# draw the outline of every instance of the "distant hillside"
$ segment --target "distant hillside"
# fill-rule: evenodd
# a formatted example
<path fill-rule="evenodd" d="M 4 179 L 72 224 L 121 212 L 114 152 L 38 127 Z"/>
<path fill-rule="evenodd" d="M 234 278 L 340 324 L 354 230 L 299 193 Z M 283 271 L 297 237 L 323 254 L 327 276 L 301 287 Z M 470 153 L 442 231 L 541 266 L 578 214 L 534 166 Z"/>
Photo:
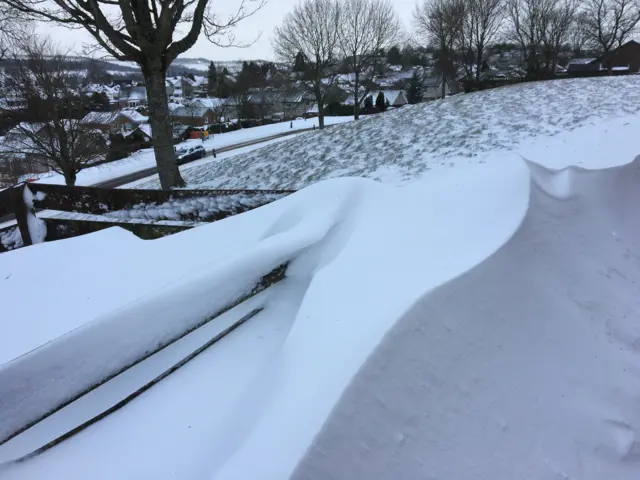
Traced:
<path fill-rule="evenodd" d="M 211 60 L 202 58 L 177 58 L 170 67 L 168 73 L 169 76 L 174 76 L 186 74 L 201 75 L 206 74 Z M 119 76 L 129 75 L 133 73 L 140 73 L 140 68 L 134 63 L 115 60 L 110 60 L 100 61 L 106 71 L 112 75 Z M 244 61 L 239 60 L 237 61 L 221 61 L 223 62 L 214 61 L 216 68 L 220 71 L 226 68 L 231 74 L 240 73 Z M 258 64 L 262 64 L 266 61 L 260 60 L 252 60 Z"/>

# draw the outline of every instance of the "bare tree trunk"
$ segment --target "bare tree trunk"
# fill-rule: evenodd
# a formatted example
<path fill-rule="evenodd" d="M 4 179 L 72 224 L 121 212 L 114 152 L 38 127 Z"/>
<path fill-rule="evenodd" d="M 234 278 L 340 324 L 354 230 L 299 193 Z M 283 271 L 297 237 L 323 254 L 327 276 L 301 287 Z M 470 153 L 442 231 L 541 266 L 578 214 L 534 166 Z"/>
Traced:
<path fill-rule="evenodd" d="M 446 78 L 445 74 L 442 74 L 441 89 L 441 95 L 442 99 L 446 98 Z"/>
<path fill-rule="evenodd" d="M 65 181 L 66 185 L 71 187 L 75 186 L 76 180 L 76 172 L 72 171 L 65 171 L 64 174 Z"/>
<path fill-rule="evenodd" d="M 152 141 L 162 189 L 169 189 L 175 187 L 182 187 L 186 185 L 180 174 L 175 155 L 172 129 L 165 84 L 166 74 L 161 70 L 157 70 L 146 75 L 146 86 L 152 133 Z"/>
<path fill-rule="evenodd" d="M 478 45 L 477 47 L 476 62 L 476 70 L 475 74 L 476 80 L 476 84 L 479 85 L 481 80 L 481 73 L 483 61 L 483 57 L 484 53 L 483 45 Z"/>
<path fill-rule="evenodd" d="M 354 91 L 354 120 L 359 120 L 359 110 L 360 112 L 359 103 L 359 72 L 356 68 L 355 76 Z M 355 57 L 354 59 L 354 65 L 355 63 Z"/>
<path fill-rule="evenodd" d="M 322 99 L 319 95 L 317 98 L 318 102 L 318 117 L 319 127 L 320 129 L 324 129 L 325 125 L 324 112 L 324 108 L 323 104 Z"/>

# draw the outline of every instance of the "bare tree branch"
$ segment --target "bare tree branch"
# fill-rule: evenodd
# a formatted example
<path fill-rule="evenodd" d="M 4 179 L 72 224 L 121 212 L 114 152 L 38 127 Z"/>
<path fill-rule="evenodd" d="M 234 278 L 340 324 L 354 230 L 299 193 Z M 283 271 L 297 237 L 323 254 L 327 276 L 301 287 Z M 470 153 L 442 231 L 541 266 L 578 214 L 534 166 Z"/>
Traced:
<path fill-rule="evenodd" d="M 371 81 L 375 75 L 381 51 L 389 48 L 400 39 L 401 25 L 397 15 L 389 0 L 344 0 L 340 15 L 339 41 L 340 53 L 353 76 L 348 82 L 352 89 L 354 97 L 354 118 L 358 120 L 360 103 L 368 94 L 368 89 L 361 95 L 360 89 L 362 85 Z"/>
<path fill-rule="evenodd" d="M 79 98 L 69 84 L 72 77 L 78 73 L 73 71 L 67 57 L 55 51 L 50 42 L 37 40 L 22 43 L 22 49 L 17 52 L 11 60 L 10 71 L 6 79 L 6 90 L 12 98 L 21 98 L 27 106 L 18 109 L 0 105 L 0 114 L 14 119 L 17 124 L 11 131 L 1 148 L 0 155 L 19 161 L 27 160 L 42 164 L 63 175 L 68 185 L 74 185 L 77 173 L 85 168 L 95 166 L 107 161 L 107 141 L 101 133 L 85 129 L 78 118 L 73 118 L 74 114 L 83 114 Z"/>
<path fill-rule="evenodd" d="M 299 53 L 306 59 L 305 69 L 297 74 L 304 90 L 311 93 L 315 96 L 318 107 L 320 128 L 324 128 L 324 106 L 333 88 L 338 69 L 340 14 L 340 7 L 336 0 L 305 0 L 298 5 L 285 18 L 281 26 L 275 29 L 273 45 L 276 54 L 280 59 L 293 65 Z"/>
<path fill-rule="evenodd" d="M 584 31 L 591 46 L 606 54 L 612 50 L 619 47 L 629 39 L 640 21 L 640 3 L 636 0 L 585 0 L 582 7 L 584 26 Z"/>
<path fill-rule="evenodd" d="M 464 29 L 465 7 L 464 0 L 425 0 L 420 4 L 416 5 L 413 15 L 414 28 L 419 36 L 436 49 L 437 53 L 437 64 L 442 76 L 442 98 L 446 96 L 446 82 L 454 77 L 456 72 L 455 56 L 457 48 L 460 44 Z"/>

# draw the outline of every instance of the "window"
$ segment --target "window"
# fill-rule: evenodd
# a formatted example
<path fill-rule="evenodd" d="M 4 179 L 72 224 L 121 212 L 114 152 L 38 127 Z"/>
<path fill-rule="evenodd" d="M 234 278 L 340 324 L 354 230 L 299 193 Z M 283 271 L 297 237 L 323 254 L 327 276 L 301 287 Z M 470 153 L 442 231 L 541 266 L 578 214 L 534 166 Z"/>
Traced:
<path fill-rule="evenodd" d="M 207 124 L 209 123 L 208 116 L 204 116 L 204 123 Z"/>

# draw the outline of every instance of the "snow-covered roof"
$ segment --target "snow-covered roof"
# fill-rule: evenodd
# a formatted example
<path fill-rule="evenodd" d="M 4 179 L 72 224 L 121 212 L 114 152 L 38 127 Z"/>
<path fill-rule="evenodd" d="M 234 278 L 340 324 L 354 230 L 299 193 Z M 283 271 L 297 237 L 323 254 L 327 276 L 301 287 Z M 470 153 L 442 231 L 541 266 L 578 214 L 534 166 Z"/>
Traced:
<path fill-rule="evenodd" d="M 121 116 L 124 116 L 135 123 L 142 123 L 147 121 L 147 117 L 132 109 L 121 109 L 123 110 L 112 112 L 90 112 L 80 121 L 84 124 L 89 124 L 106 125 L 112 123 Z"/>
<path fill-rule="evenodd" d="M 568 65 L 582 65 L 591 63 L 598 59 L 594 58 L 589 57 L 591 58 L 573 58 L 569 60 Z"/>
<path fill-rule="evenodd" d="M 81 122 L 84 124 L 91 124 L 106 125 L 111 123 L 116 120 L 118 116 L 118 112 L 89 112 L 86 116 L 82 118 Z"/>
<path fill-rule="evenodd" d="M 199 98 L 191 101 L 189 106 L 200 107 L 204 107 L 214 109 L 222 106 L 227 103 L 227 99 L 219 98 Z"/>
<path fill-rule="evenodd" d="M 31 133 L 35 133 L 39 131 L 45 127 L 46 123 L 40 122 L 22 122 L 10 130 L 7 134 L 7 136 L 17 135 L 21 135 L 25 132 Z"/>
<path fill-rule="evenodd" d="M 610 69 L 613 71 L 627 71 L 631 68 L 630 67 L 629 65 L 625 66 L 615 66 Z"/>
<path fill-rule="evenodd" d="M 171 114 L 176 117 L 203 117 L 210 109 L 206 107 L 194 107 L 188 106 L 190 107 L 181 106 L 173 111 Z"/>

